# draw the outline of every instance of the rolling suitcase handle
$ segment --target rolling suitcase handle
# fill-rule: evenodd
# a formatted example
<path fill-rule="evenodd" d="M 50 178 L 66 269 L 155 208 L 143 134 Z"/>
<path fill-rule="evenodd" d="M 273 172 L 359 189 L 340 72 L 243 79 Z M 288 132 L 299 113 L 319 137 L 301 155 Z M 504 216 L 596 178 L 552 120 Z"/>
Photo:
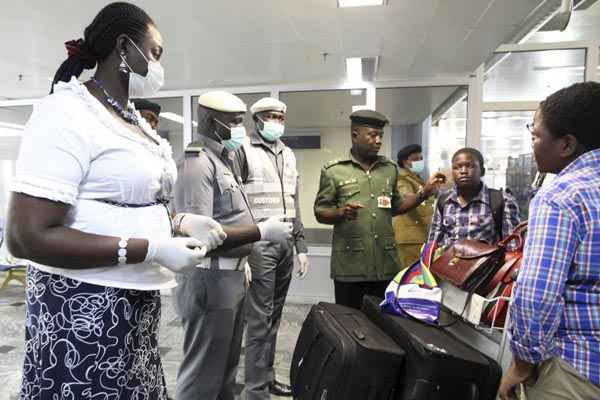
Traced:
<path fill-rule="evenodd" d="M 356 329 L 354 329 L 353 332 L 354 336 L 359 340 L 361 340 L 361 341 L 366 339 L 366 337 L 360 330 Z"/>

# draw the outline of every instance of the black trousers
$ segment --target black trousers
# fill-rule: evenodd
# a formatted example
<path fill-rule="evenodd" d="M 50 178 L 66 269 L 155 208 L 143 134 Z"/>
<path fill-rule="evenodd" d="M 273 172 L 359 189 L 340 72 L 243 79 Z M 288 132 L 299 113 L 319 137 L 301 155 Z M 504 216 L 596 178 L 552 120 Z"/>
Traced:
<path fill-rule="evenodd" d="M 389 282 L 387 281 L 350 282 L 343 282 L 334 280 L 335 300 L 336 304 L 340 304 L 357 309 L 360 309 L 362 305 L 362 300 L 364 295 L 371 295 L 379 298 L 383 298 L 385 294 L 385 290 Z"/>

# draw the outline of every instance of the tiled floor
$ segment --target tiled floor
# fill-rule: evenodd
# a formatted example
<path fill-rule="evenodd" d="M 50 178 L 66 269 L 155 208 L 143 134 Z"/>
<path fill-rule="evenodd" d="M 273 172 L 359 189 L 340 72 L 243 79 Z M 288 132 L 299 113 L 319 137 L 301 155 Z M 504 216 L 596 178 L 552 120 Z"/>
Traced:
<path fill-rule="evenodd" d="M 23 287 L 11 286 L 9 288 L 0 290 L 0 400 L 11 400 L 16 399 L 19 388 L 23 354 L 25 303 Z M 160 347 L 169 393 L 174 397 L 177 370 L 181 357 L 182 329 L 173 309 L 171 297 L 163 297 L 163 306 L 160 337 Z M 284 382 L 289 382 L 289 370 L 293 349 L 302 323 L 310 306 L 287 304 L 284 310 L 284 316 L 279 333 L 276 360 L 276 372 L 278 379 Z M 238 374 L 238 382 L 243 384 L 244 370 L 243 351 Z M 287 398 L 271 396 L 273 400 Z M 238 384 L 238 393 L 242 390 L 242 385 Z"/>

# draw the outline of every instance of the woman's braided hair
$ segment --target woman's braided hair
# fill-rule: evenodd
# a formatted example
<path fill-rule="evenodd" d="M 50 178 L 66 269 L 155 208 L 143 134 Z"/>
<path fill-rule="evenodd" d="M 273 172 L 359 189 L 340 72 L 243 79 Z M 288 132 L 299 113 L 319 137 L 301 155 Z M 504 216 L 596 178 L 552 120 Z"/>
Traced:
<path fill-rule="evenodd" d="M 83 39 L 73 40 L 65 43 L 69 56 L 56 71 L 50 92 L 53 92 L 54 84 L 60 81 L 68 82 L 72 76 L 79 77 L 84 69 L 93 69 L 97 63 L 106 59 L 114 48 L 117 37 L 122 34 L 126 34 L 134 41 L 139 43 L 147 31 L 149 25 L 154 25 L 154 22 L 144 10 L 132 4 L 124 2 L 114 2 L 104 7 L 96 16 L 89 26 L 85 28 Z"/>

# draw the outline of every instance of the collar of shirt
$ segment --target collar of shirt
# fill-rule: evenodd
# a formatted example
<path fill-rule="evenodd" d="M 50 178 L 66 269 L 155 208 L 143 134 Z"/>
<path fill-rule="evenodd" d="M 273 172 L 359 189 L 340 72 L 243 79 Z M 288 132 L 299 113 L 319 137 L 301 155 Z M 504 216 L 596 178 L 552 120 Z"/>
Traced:
<path fill-rule="evenodd" d="M 250 144 L 257 146 L 262 146 L 268 149 L 275 154 L 279 154 L 283 151 L 285 144 L 279 139 L 272 143 L 266 141 L 260 134 L 256 128 L 250 137 Z"/>
<path fill-rule="evenodd" d="M 222 143 L 215 140 L 207 136 L 202 135 L 200 139 L 204 146 L 211 151 L 216 155 L 225 160 L 231 161 L 233 158 L 233 154 L 226 149 Z"/>
<path fill-rule="evenodd" d="M 349 150 L 346 158 L 342 158 L 341 161 L 349 161 L 353 163 L 358 166 L 361 170 L 363 169 L 361 164 L 353 155 L 351 151 L 352 150 Z M 372 164 L 369 169 L 369 170 L 373 170 L 374 169 L 380 164 L 381 164 L 386 161 L 386 157 L 380 156 L 377 157 L 377 158 Z"/>
<path fill-rule="evenodd" d="M 399 167 L 399 177 L 412 179 L 413 180 L 417 182 L 422 186 L 426 183 L 425 182 L 420 176 L 414 173 L 408 169 L 403 167 Z"/>
<path fill-rule="evenodd" d="M 447 200 L 455 203 L 461 208 L 466 208 L 475 203 L 480 202 L 485 204 L 490 205 L 490 201 L 488 188 L 486 184 L 482 182 L 481 188 L 478 194 L 469 201 L 464 207 L 459 203 L 458 198 L 458 193 L 455 185 L 449 195 Z"/>
<path fill-rule="evenodd" d="M 581 155 L 572 162 L 559 173 L 556 177 L 561 177 L 569 174 L 582 168 L 588 167 L 592 167 L 596 168 L 600 167 L 600 149 L 596 149 L 587 152 Z"/>

